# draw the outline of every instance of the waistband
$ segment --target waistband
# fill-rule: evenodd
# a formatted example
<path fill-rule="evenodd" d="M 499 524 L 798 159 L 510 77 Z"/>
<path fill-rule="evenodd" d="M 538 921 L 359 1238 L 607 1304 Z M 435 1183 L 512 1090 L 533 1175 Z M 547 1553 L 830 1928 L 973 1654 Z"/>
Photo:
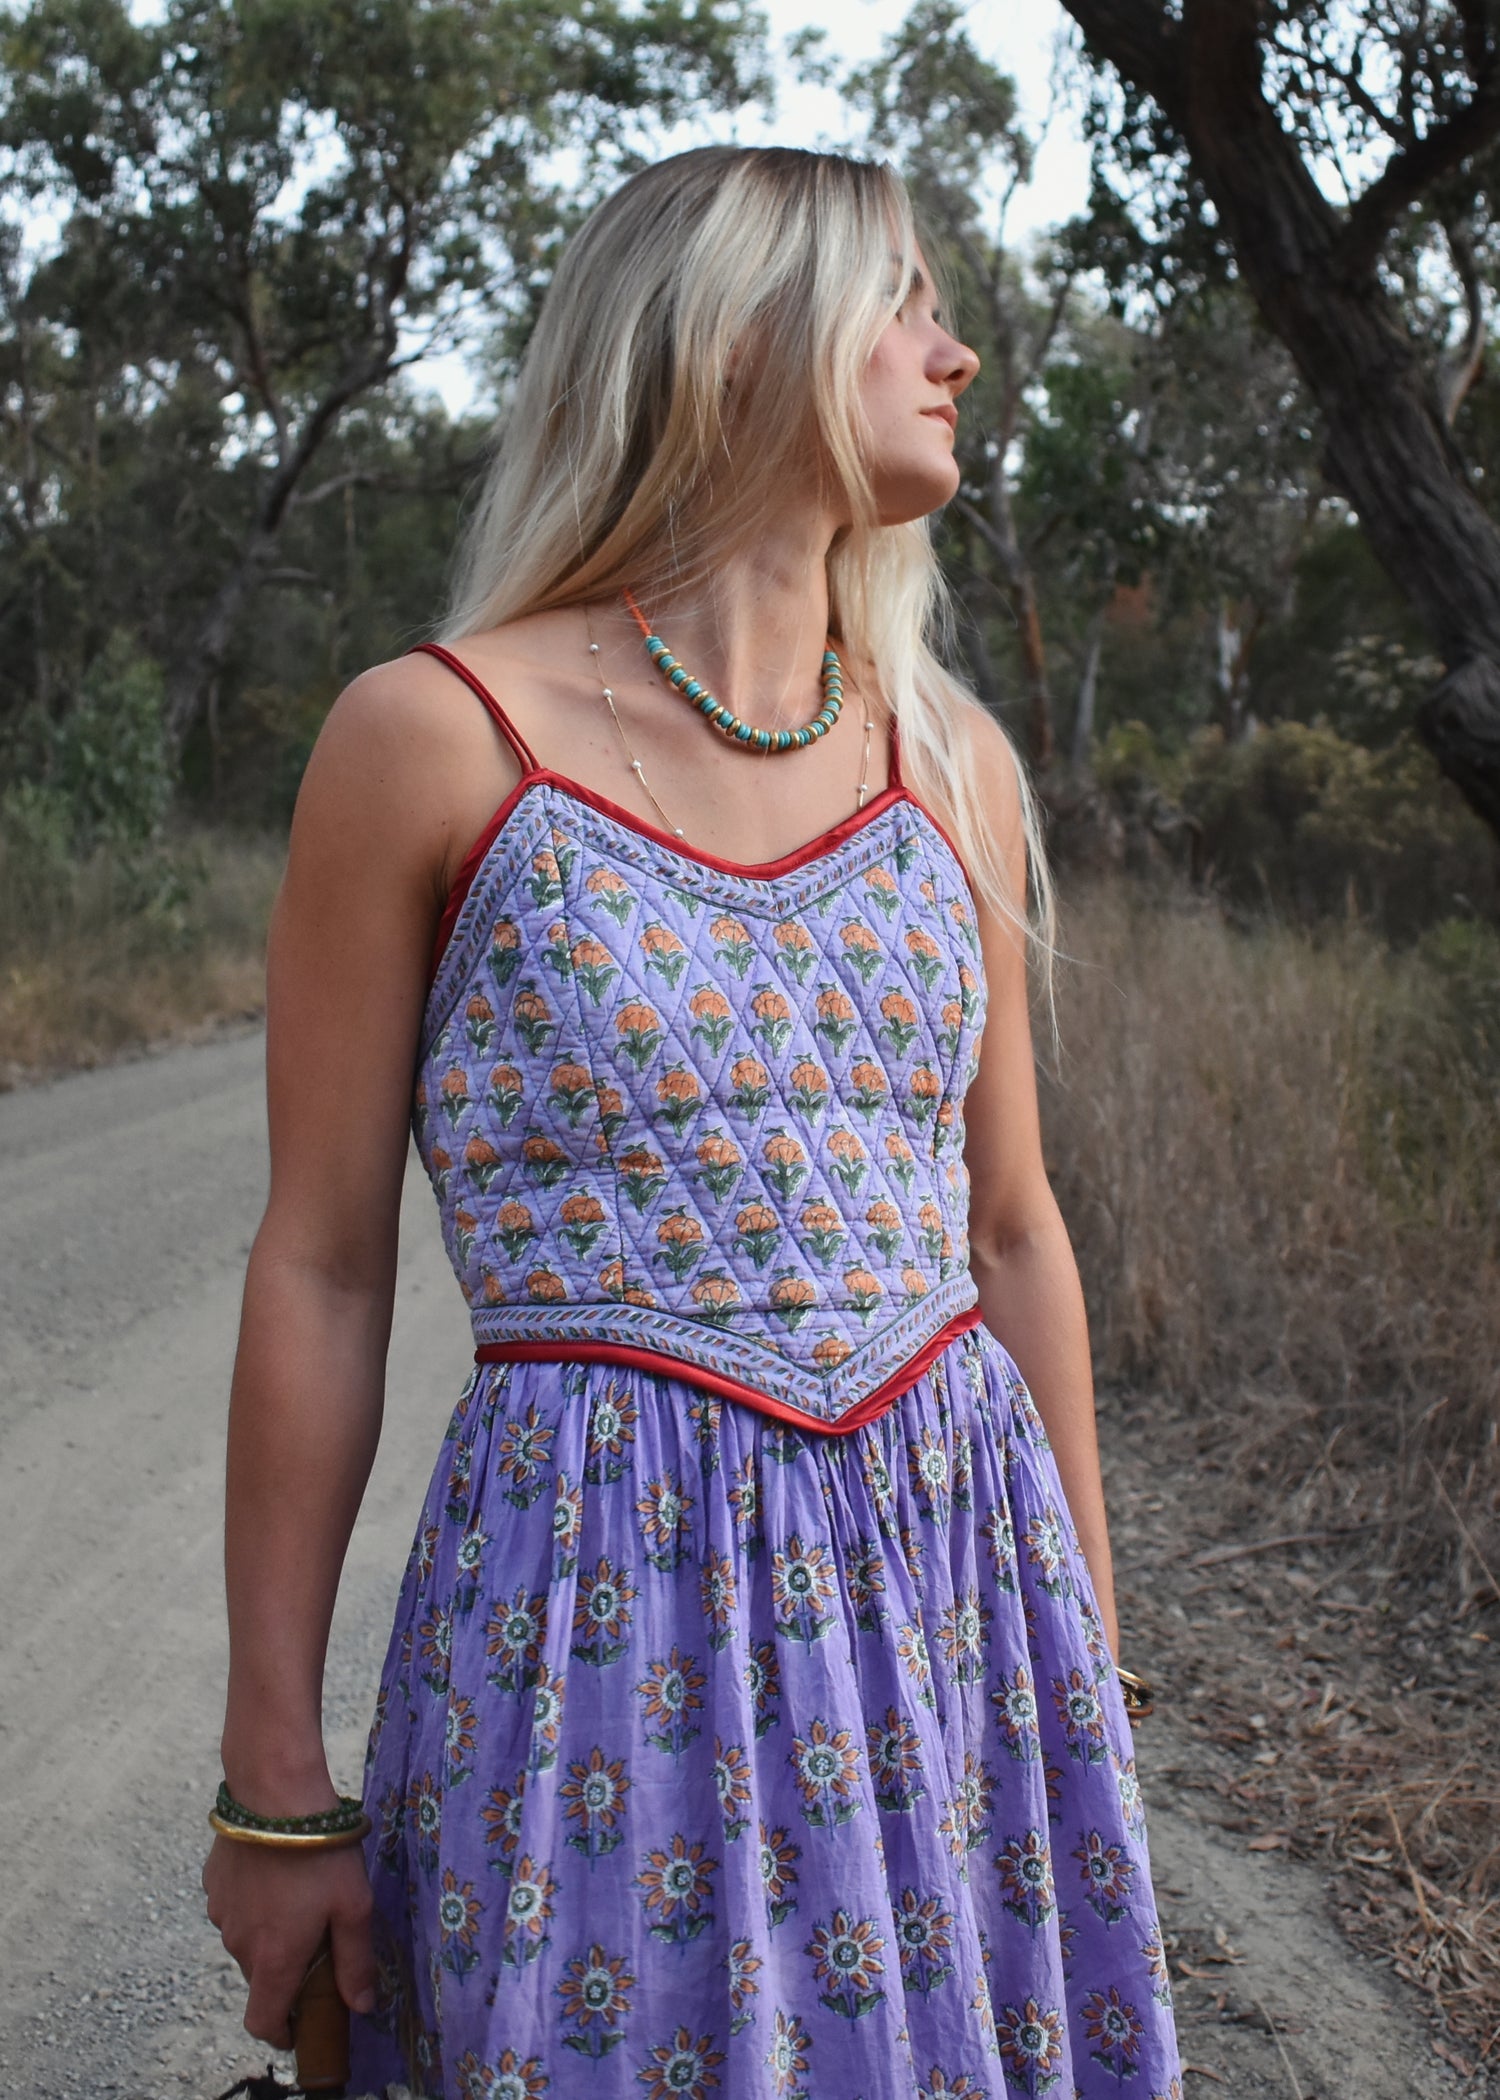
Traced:
<path fill-rule="evenodd" d="M 951 1342 L 981 1323 L 981 1312 L 976 1304 L 952 1316 L 901 1368 L 830 1421 L 710 1368 L 663 1352 L 609 1340 L 514 1338 L 480 1344 L 474 1355 L 478 1364 L 514 1361 L 594 1361 L 620 1364 L 686 1382 L 791 1425 L 831 1436 L 847 1435 L 878 1419 L 907 1391 Z"/>

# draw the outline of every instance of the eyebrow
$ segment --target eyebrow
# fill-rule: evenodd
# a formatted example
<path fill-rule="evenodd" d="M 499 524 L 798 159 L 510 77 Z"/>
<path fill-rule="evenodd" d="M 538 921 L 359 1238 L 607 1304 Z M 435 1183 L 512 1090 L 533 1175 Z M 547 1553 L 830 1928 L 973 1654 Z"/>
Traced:
<path fill-rule="evenodd" d="M 916 296 L 928 288 L 924 273 L 919 266 L 914 266 L 901 300 L 901 306 L 903 310 Z M 940 325 L 944 325 L 942 314 L 935 305 L 933 317 Z M 899 262 L 899 255 L 893 253 L 892 262 Z"/>
<path fill-rule="evenodd" d="M 924 274 L 919 267 L 914 266 L 903 303 L 908 305 L 912 299 L 928 288 Z M 935 300 L 932 317 L 939 326 L 945 325 L 939 303 Z"/>

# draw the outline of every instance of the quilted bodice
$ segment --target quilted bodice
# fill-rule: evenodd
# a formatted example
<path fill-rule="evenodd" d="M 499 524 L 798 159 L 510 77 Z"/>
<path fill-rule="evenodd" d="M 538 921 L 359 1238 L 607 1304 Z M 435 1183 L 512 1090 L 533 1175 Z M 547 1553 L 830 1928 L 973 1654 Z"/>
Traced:
<path fill-rule="evenodd" d="M 414 1100 L 414 1135 L 438 1197 L 446 1240 L 480 1345 L 536 1342 L 651 1351 L 831 1424 L 876 1391 L 978 1299 L 968 1265 L 963 1109 L 984 1017 L 984 985 L 972 896 L 961 865 L 937 824 L 903 787 L 891 789 L 774 877 L 693 855 L 538 770 L 508 799 L 445 943 L 426 1011 Z"/>

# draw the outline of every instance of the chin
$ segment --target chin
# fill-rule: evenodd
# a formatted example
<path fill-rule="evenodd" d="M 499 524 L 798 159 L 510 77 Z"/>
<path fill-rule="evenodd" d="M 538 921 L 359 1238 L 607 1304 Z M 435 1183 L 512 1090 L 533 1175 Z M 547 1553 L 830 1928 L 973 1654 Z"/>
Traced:
<path fill-rule="evenodd" d="M 894 477 L 876 490 L 877 514 L 881 525 L 889 526 L 915 522 L 940 510 L 953 500 L 959 489 L 961 478 L 957 463 L 950 459 L 941 470 L 935 472 L 929 464 L 922 472 Z"/>

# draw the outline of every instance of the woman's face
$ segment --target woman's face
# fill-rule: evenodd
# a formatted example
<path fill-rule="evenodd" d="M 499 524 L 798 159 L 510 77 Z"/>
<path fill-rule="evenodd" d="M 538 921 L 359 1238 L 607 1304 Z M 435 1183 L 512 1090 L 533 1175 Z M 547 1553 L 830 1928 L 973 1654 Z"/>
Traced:
<path fill-rule="evenodd" d="M 924 517 L 951 500 L 959 487 L 959 470 L 953 453 L 958 399 L 979 370 L 978 356 L 944 327 L 925 259 L 920 250 L 902 311 L 885 327 L 871 356 L 861 385 L 861 400 L 870 431 L 869 465 L 880 524 L 891 525 Z"/>

